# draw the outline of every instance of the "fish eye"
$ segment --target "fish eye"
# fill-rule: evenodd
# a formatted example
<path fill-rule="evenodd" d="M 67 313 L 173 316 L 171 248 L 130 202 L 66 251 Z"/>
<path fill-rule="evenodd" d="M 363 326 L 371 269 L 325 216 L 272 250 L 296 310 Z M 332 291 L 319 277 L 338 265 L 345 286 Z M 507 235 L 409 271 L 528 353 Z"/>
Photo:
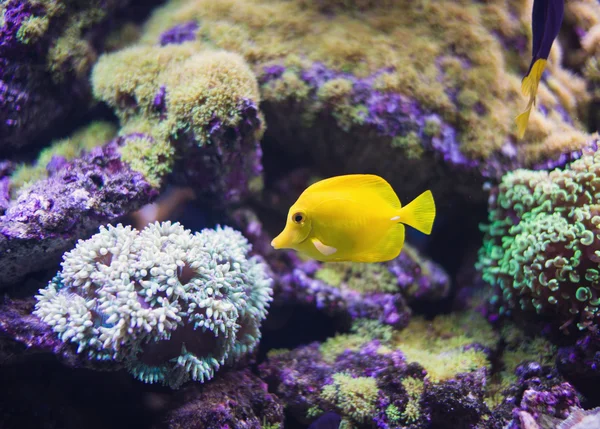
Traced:
<path fill-rule="evenodd" d="M 293 222 L 298 224 L 302 223 L 305 219 L 305 217 L 303 213 L 299 212 L 296 212 L 292 217 Z"/>

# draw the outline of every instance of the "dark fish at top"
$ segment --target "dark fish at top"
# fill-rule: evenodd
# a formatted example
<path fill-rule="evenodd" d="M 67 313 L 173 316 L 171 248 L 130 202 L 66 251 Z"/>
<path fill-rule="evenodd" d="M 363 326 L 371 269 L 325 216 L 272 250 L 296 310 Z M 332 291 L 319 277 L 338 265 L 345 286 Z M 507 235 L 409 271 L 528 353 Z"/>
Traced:
<path fill-rule="evenodd" d="M 534 0 L 532 15 L 532 60 L 528 71 L 522 82 L 521 90 L 524 96 L 529 96 L 529 101 L 526 110 L 517 116 L 516 120 L 518 128 L 518 137 L 522 139 L 526 130 L 531 110 L 534 105 L 539 83 L 543 74 L 552 45 L 558 34 L 562 23 L 564 12 L 564 0 Z"/>
<path fill-rule="evenodd" d="M 341 421 L 341 417 L 337 414 L 333 412 L 327 412 L 316 420 L 310 425 L 308 429 L 338 429 L 340 425 Z"/>

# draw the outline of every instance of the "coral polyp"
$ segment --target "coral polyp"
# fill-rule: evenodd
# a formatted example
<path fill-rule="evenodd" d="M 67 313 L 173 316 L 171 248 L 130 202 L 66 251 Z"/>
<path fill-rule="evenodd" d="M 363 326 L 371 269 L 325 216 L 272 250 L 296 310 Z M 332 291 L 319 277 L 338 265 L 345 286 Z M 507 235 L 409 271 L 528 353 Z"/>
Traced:
<path fill-rule="evenodd" d="M 600 194 L 600 152 L 588 152 L 563 170 L 556 169 L 550 173 L 520 170 L 507 174 L 490 199 L 489 225 L 484 227 L 486 235 L 479 262 L 485 280 L 499 290 L 496 300 L 501 313 L 528 312 L 549 316 L 552 323 L 564 330 L 575 325 L 578 329 L 594 328 L 598 320 L 598 311 L 600 307 L 600 252 L 598 248 L 598 240 L 600 236 L 600 206 L 597 201 Z"/>
<path fill-rule="evenodd" d="M 123 225 L 100 227 L 100 232 L 86 241 L 80 240 L 75 249 L 65 254 L 62 269 L 45 289 L 40 289 L 34 314 L 54 330 L 62 341 L 76 344 L 78 351 L 95 360 L 111 360 L 123 363 L 136 378 L 149 383 L 159 382 L 176 388 L 189 379 L 203 382 L 210 379 L 225 362 L 234 362 L 255 348 L 260 338 L 260 324 L 266 315 L 271 296 L 271 280 L 259 256 L 247 258 L 250 246 L 240 233 L 228 227 L 193 234 L 178 223 L 153 223 L 140 232 Z"/>

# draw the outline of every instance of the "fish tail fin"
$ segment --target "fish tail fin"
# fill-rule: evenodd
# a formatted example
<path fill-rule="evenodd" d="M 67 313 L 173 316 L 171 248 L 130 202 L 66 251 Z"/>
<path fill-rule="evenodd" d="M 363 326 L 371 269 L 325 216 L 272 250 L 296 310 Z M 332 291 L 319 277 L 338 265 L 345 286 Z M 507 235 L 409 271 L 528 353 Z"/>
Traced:
<path fill-rule="evenodd" d="M 517 129 L 518 127 L 517 135 L 519 139 L 523 139 L 528 123 L 531 110 L 531 106 L 528 106 L 528 108 L 516 117 Z"/>
<path fill-rule="evenodd" d="M 398 221 L 410 226 L 425 234 L 429 235 L 432 229 L 436 211 L 435 203 L 431 191 L 427 190 L 398 211 Z"/>
<path fill-rule="evenodd" d="M 532 107 L 536 104 L 536 97 L 539 84 L 547 62 L 545 59 L 538 59 L 531 66 L 528 74 L 523 78 L 521 88 L 522 94 L 530 97 L 526 110 L 524 111 L 516 117 L 517 129 L 518 127 L 517 135 L 519 139 L 523 138 L 526 131 Z"/>
<path fill-rule="evenodd" d="M 535 98 L 540 80 L 545 69 L 547 60 L 542 58 L 535 61 L 531 67 L 527 75 L 522 80 L 521 90 L 524 96 L 533 96 Z"/>

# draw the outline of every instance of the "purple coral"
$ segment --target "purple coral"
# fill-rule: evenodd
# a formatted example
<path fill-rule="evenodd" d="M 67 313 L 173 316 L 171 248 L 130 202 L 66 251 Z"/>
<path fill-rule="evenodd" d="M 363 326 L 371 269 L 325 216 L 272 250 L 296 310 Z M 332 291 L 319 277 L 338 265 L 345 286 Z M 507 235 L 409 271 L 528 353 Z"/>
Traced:
<path fill-rule="evenodd" d="M 9 204 L 10 198 L 10 175 L 14 169 L 14 164 L 9 161 L 0 161 L 0 214 L 4 213 Z"/>
<path fill-rule="evenodd" d="M 5 285 L 17 282 L 30 272 L 50 267 L 60 255 L 78 239 L 90 233 L 101 224 L 118 218 L 150 202 L 158 193 L 141 174 L 130 169 L 120 158 L 119 148 L 126 143 L 128 137 L 121 137 L 103 146 L 93 149 L 79 158 L 67 163 L 47 179 L 39 181 L 23 191 L 0 218 L 0 268 L 3 273 L 0 284 Z"/>
<path fill-rule="evenodd" d="M 30 2 L 21 0 L 10 0 L 3 7 L 3 24 L 0 28 L 0 57 L 5 57 L 10 54 L 19 54 L 19 50 L 23 47 L 17 37 L 18 32 L 21 26 L 26 19 L 43 12 L 43 8 L 39 5 L 35 6 Z"/>
<path fill-rule="evenodd" d="M 498 416 L 503 415 L 507 418 L 513 417 L 505 428 L 512 429 L 527 427 L 522 425 L 527 421 L 535 428 L 534 423 L 551 422 L 553 427 L 557 427 L 560 422 L 568 417 L 573 409 L 580 406 L 580 400 L 579 395 L 571 384 L 565 381 L 554 369 L 543 366 L 533 360 L 520 365 L 515 371 L 519 381 L 508 388 L 504 393 L 506 400 L 494 411 Z M 506 415 L 508 410 L 512 410 L 510 416 Z"/>
<path fill-rule="evenodd" d="M 213 201 L 218 200 L 225 202 L 237 202 L 246 197 L 251 191 L 251 182 L 262 174 L 262 150 L 260 144 L 256 139 L 255 134 L 262 126 L 258 108 L 254 102 L 246 99 L 241 102 L 238 109 L 240 119 L 236 126 L 225 125 L 219 118 L 215 118 L 206 126 L 210 140 L 210 144 L 198 148 L 194 138 L 182 138 L 176 145 L 187 154 L 179 165 L 174 169 L 173 182 L 177 184 L 183 184 L 187 186 L 197 186 L 198 194 L 207 194 L 211 196 Z"/>
<path fill-rule="evenodd" d="M 557 367 L 561 373 L 583 393 L 587 395 L 594 395 L 597 390 L 597 385 L 600 380 L 600 334 L 596 331 L 592 331 L 577 340 L 575 344 L 563 347 L 559 349 L 557 357 Z"/>
<path fill-rule="evenodd" d="M 0 130 L 0 146 L 5 150 L 30 144 L 40 137 L 59 119 L 71 114 L 78 115 L 86 110 L 85 105 L 92 99 L 87 73 L 96 55 L 96 50 L 106 27 L 101 24 L 117 10 L 126 7 L 132 0 L 123 1 L 107 0 L 100 2 L 90 2 L 84 6 L 70 2 L 36 2 L 29 0 L 11 0 L 3 3 L 0 31 Z M 61 36 L 64 43 L 74 43 L 65 55 L 52 51 Z M 73 40 L 63 37 L 69 25 L 71 30 L 86 32 L 85 38 L 75 33 Z M 28 24 L 33 32 L 30 38 L 22 30 Z M 88 19 L 92 15 L 101 19 Z"/>
<path fill-rule="evenodd" d="M 199 27 L 198 23 L 195 21 L 191 21 L 186 23 L 176 25 L 161 34 L 159 40 L 159 45 L 164 46 L 171 44 L 179 44 L 183 43 L 187 41 L 191 41 L 195 40 L 197 31 Z"/>
<path fill-rule="evenodd" d="M 173 429 L 179 428 L 194 429 L 254 429 L 264 427 L 277 427 L 283 423 L 283 407 L 279 399 L 267 390 L 267 385 L 247 370 L 225 373 L 210 383 L 202 387 L 194 385 L 182 390 L 174 400 L 176 405 L 165 416 L 162 423 L 154 427 Z"/>
<path fill-rule="evenodd" d="M 302 80 L 310 86 L 314 98 L 321 87 L 332 80 L 341 78 L 352 82 L 352 91 L 348 99 L 349 105 L 363 107 L 357 113 L 358 120 L 363 125 L 376 130 L 379 135 L 389 137 L 405 137 L 413 132 L 419 143 L 424 148 L 433 152 L 447 163 L 453 166 L 469 169 L 481 168 L 491 173 L 491 169 L 483 167 L 480 161 L 466 157 L 460 150 L 460 141 L 454 128 L 442 120 L 439 115 L 424 111 L 416 101 L 397 93 L 387 93 L 375 89 L 375 80 L 382 74 L 392 70 L 388 68 L 380 70 L 365 78 L 357 78 L 351 74 L 336 71 L 328 68 L 323 64 L 317 62 L 299 73 Z M 285 70 L 284 66 L 272 65 L 264 68 L 259 80 L 264 84 L 280 78 Z M 440 131 L 432 134 L 426 129 L 428 121 L 435 122 Z"/>
<path fill-rule="evenodd" d="M 65 365 L 75 368 L 88 368 L 100 370 L 105 370 L 109 368 L 117 369 L 119 364 L 88 360 L 84 355 L 76 353 L 76 350 L 67 343 L 61 341 L 51 327 L 32 315 L 36 299 L 30 298 L 19 300 L 11 300 L 6 297 L 0 307 L 0 360 L 7 363 L 20 357 L 25 353 L 31 354 L 36 353 L 49 353 L 55 356 Z"/>

